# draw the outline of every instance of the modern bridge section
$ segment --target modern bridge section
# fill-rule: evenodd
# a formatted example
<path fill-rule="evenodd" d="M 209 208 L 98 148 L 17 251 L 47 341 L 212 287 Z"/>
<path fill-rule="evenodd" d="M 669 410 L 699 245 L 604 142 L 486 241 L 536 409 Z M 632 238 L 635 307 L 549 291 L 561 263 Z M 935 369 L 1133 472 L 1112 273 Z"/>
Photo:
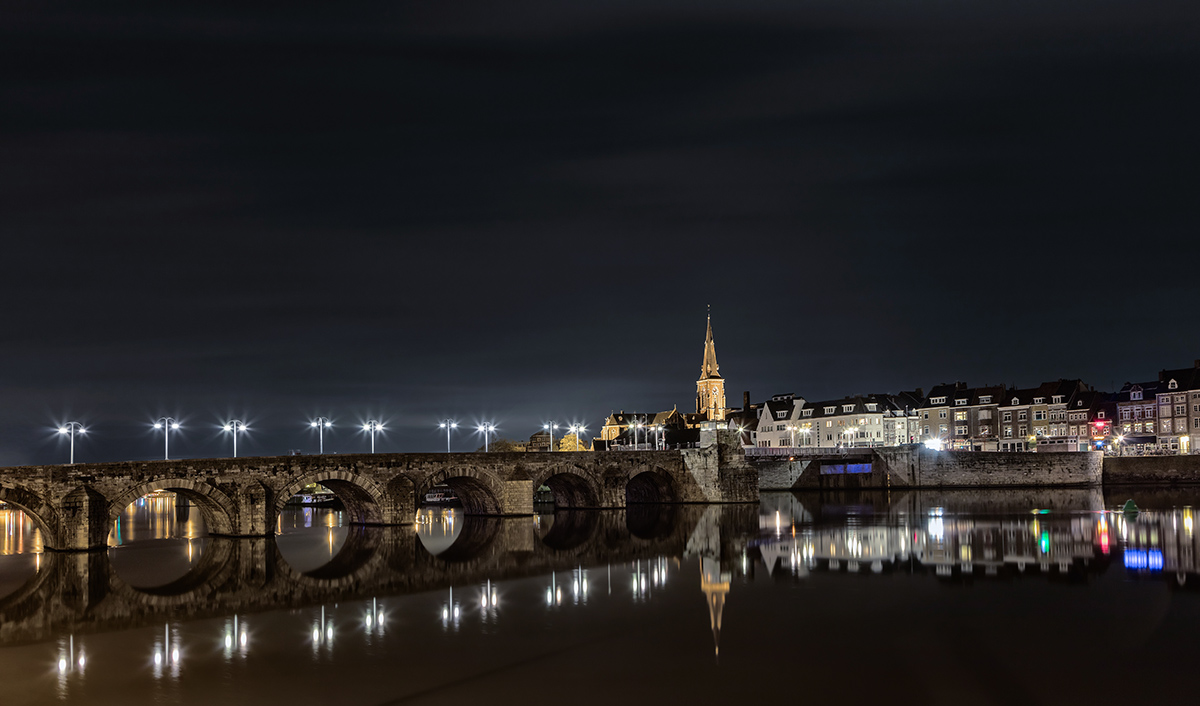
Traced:
<path fill-rule="evenodd" d="M 746 460 L 735 432 L 707 433 L 702 448 L 671 451 L 522 453 L 328 455 L 86 464 L 0 469 L 0 499 L 25 511 L 38 526 L 46 549 L 74 551 L 105 548 L 112 523 L 130 503 L 158 489 L 178 493 L 197 505 L 211 535 L 237 537 L 272 536 L 285 502 L 309 483 L 321 483 L 342 499 L 350 525 L 411 525 L 420 499 L 436 484 L 450 485 L 469 515 L 515 516 L 532 514 L 534 491 L 546 484 L 561 508 L 618 508 L 640 503 L 757 502 L 758 474 Z"/>

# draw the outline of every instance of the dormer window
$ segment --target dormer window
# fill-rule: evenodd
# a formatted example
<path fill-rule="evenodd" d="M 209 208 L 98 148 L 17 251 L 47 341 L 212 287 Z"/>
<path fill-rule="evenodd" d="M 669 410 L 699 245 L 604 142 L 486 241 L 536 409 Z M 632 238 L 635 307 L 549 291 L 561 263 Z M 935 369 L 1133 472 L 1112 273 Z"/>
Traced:
<path fill-rule="evenodd" d="M 968 400 L 969 399 L 956 399 L 955 402 L 956 406 L 962 406 L 967 404 Z"/>
<path fill-rule="evenodd" d="M 834 406 L 828 406 L 824 408 L 824 413 L 830 415 L 834 414 L 836 411 L 836 407 Z"/>
<path fill-rule="evenodd" d="M 991 403 L 993 397 L 989 395 L 985 395 L 980 397 L 980 403 L 982 404 L 986 404 Z"/>
<path fill-rule="evenodd" d="M 1033 404 L 1037 405 L 1044 404 L 1046 398 L 1042 397 L 1035 397 L 1033 400 Z"/>
<path fill-rule="evenodd" d="M 1101 419 L 1105 418 L 1105 411 L 1101 410 L 1097 412 L 1097 418 Z"/>
<path fill-rule="evenodd" d="M 1173 390 L 1178 389 L 1178 384 L 1176 380 L 1173 379 L 1168 382 L 1168 388 L 1169 390 Z"/>
<path fill-rule="evenodd" d="M 783 419 L 787 416 L 787 411 L 785 410 L 780 410 L 776 412 L 777 418 L 778 419 Z"/>
<path fill-rule="evenodd" d="M 1061 404 L 1063 401 L 1063 396 L 1061 395 L 1056 395 L 1052 397 L 1052 403 L 1055 404 Z"/>
<path fill-rule="evenodd" d="M 1015 406 L 1019 404 L 1019 399 L 1015 397 L 1013 398 L 1012 399 L 1011 404 Z"/>
<path fill-rule="evenodd" d="M 848 413 L 852 412 L 854 408 L 854 404 L 846 404 L 844 405 L 843 406 L 843 413 Z"/>
<path fill-rule="evenodd" d="M 1143 394 L 1141 389 L 1130 390 L 1130 401 L 1139 401 L 1143 400 Z"/>
<path fill-rule="evenodd" d="M 944 397 L 935 397 L 930 399 L 930 403 L 936 405 L 945 404 L 947 398 L 943 396 Z"/>
<path fill-rule="evenodd" d="M 810 409 L 804 409 L 801 414 L 805 417 L 811 417 L 814 410 Z"/>
<path fill-rule="evenodd" d="M 872 412 L 876 411 L 876 406 L 878 406 L 874 403 L 867 403 L 866 407 L 868 411 Z"/>

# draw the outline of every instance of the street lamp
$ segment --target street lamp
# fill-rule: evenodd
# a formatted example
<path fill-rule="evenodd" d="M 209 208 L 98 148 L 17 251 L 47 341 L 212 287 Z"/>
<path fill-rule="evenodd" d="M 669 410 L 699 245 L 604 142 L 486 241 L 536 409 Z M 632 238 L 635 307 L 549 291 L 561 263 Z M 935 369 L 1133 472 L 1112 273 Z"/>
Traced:
<path fill-rule="evenodd" d="M 169 436 L 171 431 L 179 430 L 181 426 L 178 421 L 170 417 L 163 417 L 152 423 L 155 430 L 164 429 L 164 460 L 169 460 Z"/>
<path fill-rule="evenodd" d="M 634 430 L 634 450 L 638 450 L 638 430 L 642 429 L 644 426 L 643 422 L 639 421 L 632 425 Z"/>
<path fill-rule="evenodd" d="M 489 448 L 489 440 L 490 434 L 494 432 L 496 429 L 495 425 L 491 423 L 483 423 L 478 426 L 477 430 L 484 435 L 485 443 L 485 452 L 488 452 Z"/>
<path fill-rule="evenodd" d="M 371 441 L 371 453 L 375 454 L 375 439 L 376 433 L 384 430 L 383 424 L 376 420 L 369 420 L 363 424 L 363 430 L 369 433 Z"/>
<path fill-rule="evenodd" d="M 237 458 L 237 442 L 238 434 L 248 432 L 248 427 L 243 421 L 234 419 L 225 423 L 222 428 L 226 433 L 232 433 L 233 439 L 233 458 Z"/>
<path fill-rule="evenodd" d="M 450 447 L 451 443 L 451 430 L 457 428 L 457 422 L 453 420 L 448 419 L 440 422 L 437 427 L 446 429 L 447 445 L 447 453 L 450 453 L 451 449 Z"/>
<path fill-rule="evenodd" d="M 567 427 L 569 432 L 576 436 L 576 450 L 582 450 L 582 442 L 580 438 L 581 434 L 586 431 L 586 427 L 580 424 L 574 424 Z"/>
<path fill-rule="evenodd" d="M 74 440 L 76 432 L 82 435 L 86 434 L 86 430 L 81 423 L 74 421 L 70 421 L 59 427 L 58 433 L 70 435 L 70 458 L 69 463 L 74 465 Z"/>
<path fill-rule="evenodd" d="M 319 454 L 323 454 L 323 429 L 332 427 L 332 423 L 329 419 L 322 417 L 318 417 L 310 422 L 310 428 L 318 428 L 319 438 Z"/>
<path fill-rule="evenodd" d="M 551 422 L 543 424 L 543 429 L 548 431 L 550 439 L 549 449 L 550 453 L 554 451 L 553 446 L 553 433 L 559 426 L 558 424 Z"/>

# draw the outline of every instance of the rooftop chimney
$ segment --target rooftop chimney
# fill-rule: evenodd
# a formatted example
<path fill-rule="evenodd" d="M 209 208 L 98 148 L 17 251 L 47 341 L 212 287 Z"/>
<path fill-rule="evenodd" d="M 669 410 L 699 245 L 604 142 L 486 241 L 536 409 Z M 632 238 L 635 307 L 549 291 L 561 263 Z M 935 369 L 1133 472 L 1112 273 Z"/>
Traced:
<path fill-rule="evenodd" d="M 749 411 L 751 406 L 750 401 L 750 391 L 743 391 L 743 411 Z M 1197 360 L 1197 367 L 1200 367 L 1200 360 Z"/>

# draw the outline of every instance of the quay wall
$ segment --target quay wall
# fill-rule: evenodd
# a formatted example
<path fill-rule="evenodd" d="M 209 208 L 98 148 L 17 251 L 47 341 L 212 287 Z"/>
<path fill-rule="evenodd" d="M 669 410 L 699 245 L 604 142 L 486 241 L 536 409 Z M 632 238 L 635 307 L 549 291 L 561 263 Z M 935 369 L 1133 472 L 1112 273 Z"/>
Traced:
<path fill-rule="evenodd" d="M 1069 454 L 1053 454 L 953 451 L 936 451 L 923 447 L 905 446 L 855 450 L 850 454 L 786 459 L 763 459 L 756 462 L 762 490 L 808 489 L 911 488 L 971 488 L 1071 486 L 1081 487 L 1101 485 L 1105 460 L 1100 452 L 1081 452 Z M 870 473 L 822 473 L 822 466 L 870 464 Z M 1200 466 L 1196 477 L 1200 483 Z"/>
<path fill-rule="evenodd" d="M 1171 485 L 1200 484 L 1200 455 L 1179 455 L 1173 456 L 1110 457 L 1105 458 L 1103 468 L 1103 481 L 1106 486 L 1134 484 L 1147 485 Z"/>

